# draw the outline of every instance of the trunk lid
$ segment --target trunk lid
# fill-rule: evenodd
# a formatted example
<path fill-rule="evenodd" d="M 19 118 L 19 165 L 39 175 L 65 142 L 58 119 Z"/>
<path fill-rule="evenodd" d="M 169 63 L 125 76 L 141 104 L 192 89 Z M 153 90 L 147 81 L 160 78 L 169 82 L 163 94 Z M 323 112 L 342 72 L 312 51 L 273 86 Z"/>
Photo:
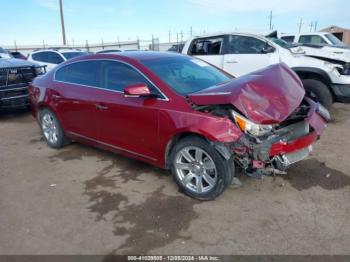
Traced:
<path fill-rule="evenodd" d="M 231 104 L 250 120 L 258 124 L 268 124 L 279 123 L 285 120 L 300 104 L 304 98 L 305 92 L 301 81 L 297 75 L 288 67 L 283 64 L 276 64 L 240 77 L 220 85 L 214 86 L 188 95 L 192 102 L 198 105 Z"/>

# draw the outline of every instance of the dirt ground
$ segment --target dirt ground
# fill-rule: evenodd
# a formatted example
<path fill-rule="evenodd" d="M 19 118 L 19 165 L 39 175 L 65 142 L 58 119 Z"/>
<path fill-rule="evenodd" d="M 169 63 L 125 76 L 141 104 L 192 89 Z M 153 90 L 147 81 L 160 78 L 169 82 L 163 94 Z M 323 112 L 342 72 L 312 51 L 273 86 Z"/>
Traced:
<path fill-rule="evenodd" d="M 275 177 L 265 177 L 262 181 L 242 176 L 243 185 L 239 188 L 230 188 L 215 201 L 203 202 L 193 200 L 180 193 L 168 172 L 153 167 L 130 159 L 76 143 L 59 150 L 50 149 L 42 140 L 37 124 L 28 112 L 5 113 L 0 115 L 0 254 L 155 254 L 346 254 L 350 253 L 350 105 L 335 104 L 331 113 L 334 119 L 321 139 L 315 146 L 311 156 L 290 169 L 288 175 Z"/>

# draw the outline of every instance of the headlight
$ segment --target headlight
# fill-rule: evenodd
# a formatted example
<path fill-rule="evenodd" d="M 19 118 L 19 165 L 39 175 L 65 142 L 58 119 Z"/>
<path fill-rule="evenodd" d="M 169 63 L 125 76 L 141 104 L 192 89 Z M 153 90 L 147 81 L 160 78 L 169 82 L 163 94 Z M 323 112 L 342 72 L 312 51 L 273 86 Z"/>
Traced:
<path fill-rule="evenodd" d="M 41 75 L 44 74 L 44 71 L 42 67 L 36 67 L 35 70 L 37 75 Z"/>
<path fill-rule="evenodd" d="M 236 112 L 232 111 L 232 115 L 235 122 L 243 132 L 245 132 L 249 133 L 254 136 L 260 136 L 264 135 L 268 133 L 273 129 L 273 125 L 262 125 L 256 124 L 250 121 Z"/>

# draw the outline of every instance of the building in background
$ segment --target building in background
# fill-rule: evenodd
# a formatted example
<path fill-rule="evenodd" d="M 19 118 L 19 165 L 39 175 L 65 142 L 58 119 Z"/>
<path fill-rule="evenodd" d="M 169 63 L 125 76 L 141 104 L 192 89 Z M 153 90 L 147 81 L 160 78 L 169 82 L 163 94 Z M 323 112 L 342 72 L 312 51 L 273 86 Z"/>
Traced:
<path fill-rule="evenodd" d="M 331 33 L 341 40 L 343 42 L 348 45 L 350 45 L 350 29 L 347 29 L 332 25 L 332 26 L 325 28 L 319 31 L 323 32 L 327 32 Z"/>

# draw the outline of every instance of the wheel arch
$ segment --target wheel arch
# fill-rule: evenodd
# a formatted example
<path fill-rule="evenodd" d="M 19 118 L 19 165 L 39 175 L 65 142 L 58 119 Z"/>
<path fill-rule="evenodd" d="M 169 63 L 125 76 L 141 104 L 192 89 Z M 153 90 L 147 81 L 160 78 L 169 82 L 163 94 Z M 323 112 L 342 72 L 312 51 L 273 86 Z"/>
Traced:
<path fill-rule="evenodd" d="M 312 79 L 320 81 L 326 85 L 331 93 L 333 97 L 333 99 L 336 97 L 332 88 L 332 82 L 330 78 L 327 73 L 323 70 L 318 68 L 304 67 L 295 67 L 291 69 L 298 75 L 301 80 L 310 79 Z"/>
<path fill-rule="evenodd" d="M 190 131 L 186 131 L 177 134 L 172 137 L 169 141 L 166 146 L 165 153 L 165 169 L 170 169 L 170 159 L 171 153 L 175 145 L 181 140 L 190 136 L 193 136 L 198 137 L 206 141 L 210 144 L 214 146 L 214 147 L 225 159 L 229 159 L 231 157 L 232 153 L 231 154 L 227 147 L 225 147 L 223 143 L 219 142 L 215 142 L 208 139 L 205 135 L 198 133 Z"/>

